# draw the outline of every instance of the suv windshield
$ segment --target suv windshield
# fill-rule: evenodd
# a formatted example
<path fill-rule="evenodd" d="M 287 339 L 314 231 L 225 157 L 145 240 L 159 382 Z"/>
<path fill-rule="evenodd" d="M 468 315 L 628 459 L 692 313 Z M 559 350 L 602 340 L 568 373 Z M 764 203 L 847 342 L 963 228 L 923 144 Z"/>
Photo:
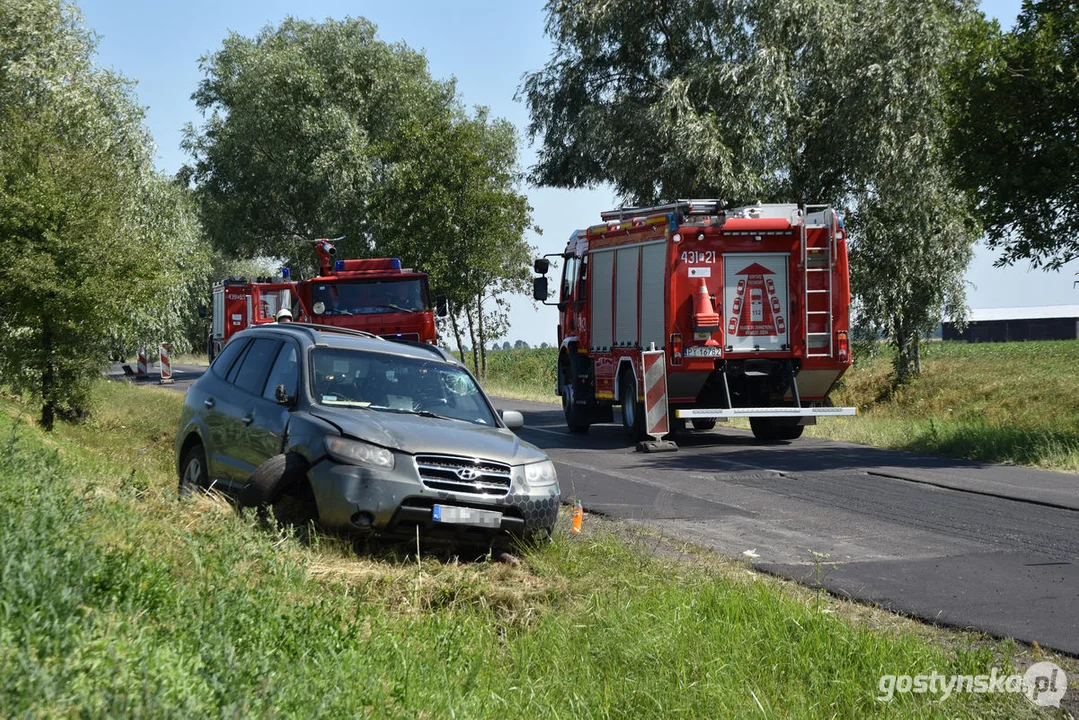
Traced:
<path fill-rule="evenodd" d="M 393 311 L 417 312 L 427 309 L 427 302 L 422 281 L 418 278 L 400 280 L 370 281 L 350 281 L 322 282 L 315 285 L 312 291 L 313 312 L 317 315 L 348 315 L 382 313 Z"/>
<path fill-rule="evenodd" d="M 326 406 L 358 407 L 387 412 L 400 412 L 428 414 L 495 427 L 496 422 L 478 387 L 466 371 L 449 363 L 377 352 L 343 349 L 317 348 L 312 351 L 311 389 L 316 402 Z"/>

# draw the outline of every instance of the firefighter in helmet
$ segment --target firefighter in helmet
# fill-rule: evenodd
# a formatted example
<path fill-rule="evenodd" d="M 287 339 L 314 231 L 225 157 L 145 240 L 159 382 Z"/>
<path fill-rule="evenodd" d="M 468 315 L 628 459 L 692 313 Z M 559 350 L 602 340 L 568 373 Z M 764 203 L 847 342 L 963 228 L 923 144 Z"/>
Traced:
<path fill-rule="evenodd" d="M 277 312 L 276 317 L 276 322 L 283 323 L 292 322 L 293 318 L 291 311 L 287 308 L 283 308 Z"/>

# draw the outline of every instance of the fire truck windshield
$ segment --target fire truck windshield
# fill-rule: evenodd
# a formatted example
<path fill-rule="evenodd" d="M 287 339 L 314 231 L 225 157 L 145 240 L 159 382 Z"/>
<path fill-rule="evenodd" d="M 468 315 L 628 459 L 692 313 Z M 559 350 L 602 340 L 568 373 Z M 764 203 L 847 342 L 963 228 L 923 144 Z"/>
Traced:
<path fill-rule="evenodd" d="M 353 315 L 382 313 L 395 311 L 412 312 L 424 311 L 429 307 L 421 280 L 414 278 L 401 280 L 386 280 L 322 282 L 315 284 L 312 290 L 312 301 L 315 314 L 336 315 Z"/>

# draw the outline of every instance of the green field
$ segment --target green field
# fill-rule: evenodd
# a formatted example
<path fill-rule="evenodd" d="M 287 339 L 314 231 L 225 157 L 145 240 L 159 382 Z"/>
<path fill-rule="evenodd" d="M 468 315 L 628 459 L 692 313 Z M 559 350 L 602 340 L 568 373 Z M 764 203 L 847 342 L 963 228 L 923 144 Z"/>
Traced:
<path fill-rule="evenodd" d="M 881 674 L 955 673 L 972 675 L 1023 666 L 1037 656 L 1012 643 L 935 629 L 754 573 L 744 565 L 589 516 L 582 535 L 570 536 L 563 521 L 552 544 L 522 552 L 520 565 L 468 561 L 405 549 L 359 556 L 344 539 L 315 534 L 305 543 L 238 514 L 219 498 L 176 499 L 171 447 L 181 396 L 170 391 L 102 381 L 96 390 L 90 421 L 44 434 L 31 422 L 38 410 L 5 396 L 0 404 L 0 716 L 81 716 L 566 717 L 1023 717 L 1037 714 L 1020 695 L 956 695 L 943 702 L 926 695 L 902 695 L 889 704 L 875 699 Z"/>
<path fill-rule="evenodd" d="M 891 354 L 885 349 L 878 356 L 858 359 L 833 397 L 835 404 L 857 406 L 860 414 L 855 418 L 828 418 L 807 429 L 806 436 L 832 438 L 881 447 L 919 451 L 970 459 L 1079 472 L 1079 340 L 976 344 L 935 342 L 924 345 L 921 375 L 901 390 L 891 389 Z M 554 392 L 555 349 L 497 351 L 488 354 L 489 372 L 485 385 L 491 393 L 521 399 L 557 402 Z"/>

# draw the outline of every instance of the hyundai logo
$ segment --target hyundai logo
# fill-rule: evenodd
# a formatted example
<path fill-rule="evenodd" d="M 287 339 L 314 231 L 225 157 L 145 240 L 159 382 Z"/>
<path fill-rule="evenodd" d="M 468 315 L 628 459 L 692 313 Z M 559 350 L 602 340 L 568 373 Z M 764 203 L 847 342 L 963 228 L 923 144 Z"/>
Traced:
<path fill-rule="evenodd" d="M 460 479 L 466 481 L 470 481 L 475 479 L 481 474 L 478 470 L 471 468 L 460 468 L 455 471 L 456 476 Z"/>

